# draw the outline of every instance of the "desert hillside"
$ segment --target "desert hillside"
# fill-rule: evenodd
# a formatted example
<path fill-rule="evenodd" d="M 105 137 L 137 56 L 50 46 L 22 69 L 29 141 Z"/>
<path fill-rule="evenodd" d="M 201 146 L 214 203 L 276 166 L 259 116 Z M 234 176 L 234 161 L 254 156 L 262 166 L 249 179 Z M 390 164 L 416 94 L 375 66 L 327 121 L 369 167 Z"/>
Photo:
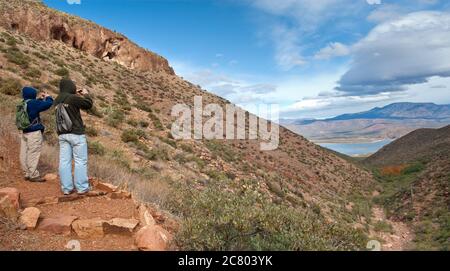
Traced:
<path fill-rule="evenodd" d="M 448 250 L 450 243 L 450 233 L 449 224 L 450 212 L 449 208 L 450 204 L 450 126 L 439 129 L 419 129 L 391 143 L 364 161 L 366 165 L 373 168 L 377 177 L 383 189 L 381 194 L 375 201 L 384 205 L 388 212 L 388 216 L 393 219 L 411 224 L 416 236 L 414 241 L 416 249 Z"/>
<path fill-rule="evenodd" d="M 214 249 L 222 250 L 239 249 L 299 250 L 364 250 L 371 228 L 371 197 L 375 182 L 369 172 L 312 143 L 288 130 L 280 127 L 280 147 L 273 151 L 260 151 L 260 140 L 174 140 L 170 132 L 174 119 L 171 115 L 172 105 L 183 103 L 193 107 L 194 96 L 202 95 L 204 104 L 215 103 L 224 106 L 229 102 L 206 91 L 175 75 L 166 61 L 152 53 L 138 47 L 124 37 L 79 18 L 50 9 L 35 1 L 0 1 L 0 93 L 2 121 L 2 135 L 9 135 L 10 142 L 3 146 L 0 187 L 15 185 L 21 180 L 10 181 L 10 175 L 19 178 L 8 161 L 16 161 L 11 150 L 16 144 L 17 133 L 13 127 L 13 113 L 23 85 L 30 85 L 57 96 L 59 79 L 69 77 L 81 86 L 86 86 L 95 98 L 95 109 L 84 113 L 89 141 L 91 177 L 116 185 L 130 192 L 134 201 L 146 204 L 170 217 L 171 225 L 160 224 L 175 236 L 172 247 L 197 250 Z M 46 126 L 46 151 L 41 159 L 44 173 L 57 173 L 57 140 L 54 127 L 54 116 L 50 111 L 43 115 Z M 20 246 L 20 242 L 9 242 L 3 249 L 32 249 Z M 102 214 L 84 213 L 84 219 L 91 219 Z M 45 239 L 45 235 L 33 232 L 35 238 Z M 53 214 L 44 210 L 44 219 Z M 83 204 L 91 199 L 80 199 Z M 129 211 L 127 220 L 133 215 Z"/>

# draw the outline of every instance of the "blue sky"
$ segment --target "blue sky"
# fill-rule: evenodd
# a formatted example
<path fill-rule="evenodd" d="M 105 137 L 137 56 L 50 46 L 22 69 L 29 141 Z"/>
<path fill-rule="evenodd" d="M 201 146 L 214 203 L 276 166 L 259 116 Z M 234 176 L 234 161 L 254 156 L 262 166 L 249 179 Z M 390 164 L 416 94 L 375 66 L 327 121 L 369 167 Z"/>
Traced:
<path fill-rule="evenodd" d="M 108 0 L 81 0 L 79 4 L 68 4 L 77 0 L 43 0 L 49 6 L 93 21 L 108 28 L 121 32 L 140 45 L 167 58 L 180 76 L 238 104 L 279 103 L 281 116 L 287 118 L 322 118 L 344 113 L 356 112 L 399 101 L 450 103 L 450 1 L 438 0 L 264 0 Z"/>

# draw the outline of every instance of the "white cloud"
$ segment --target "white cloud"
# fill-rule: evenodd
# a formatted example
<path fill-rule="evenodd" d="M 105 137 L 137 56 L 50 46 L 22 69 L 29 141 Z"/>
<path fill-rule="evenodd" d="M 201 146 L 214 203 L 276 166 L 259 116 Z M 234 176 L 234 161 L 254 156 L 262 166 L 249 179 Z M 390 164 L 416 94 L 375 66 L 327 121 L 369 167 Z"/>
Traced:
<path fill-rule="evenodd" d="M 309 59 L 304 51 L 313 44 L 311 39 L 317 39 L 317 30 L 331 21 L 335 24 L 337 18 L 347 20 L 349 16 L 353 16 L 358 13 L 361 9 L 367 7 L 367 3 L 363 1 L 345 0 L 279 0 L 275 1 L 271 0 L 247 0 L 251 5 L 276 18 L 274 21 L 268 19 L 264 20 L 264 25 L 272 31 L 268 34 L 275 46 L 275 60 L 280 68 L 287 70 L 307 64 Z"/>
<path fill-rule="evenodd" d="M 235 78 L 232 76 L 208 69 L 193 66 L 186 63 L 175 61 L 171 61 L 172 65 L 178 74 L 182 76 L 189 81 L 200 86 L 205 89 L 215 94 L 227 99 L 236 104 L 265 103 L 269 103 L 273 102 L 273 95 L 278 88 L 274 84 L 249 82 L 249 81 L 243 79 Z"/>
<path fill-rule="evenodd" d="M 350 54 L 350 48 L 343 44 L 338 42 L 333 42 L 335 43 L 330 43 L 329 45 L 317 52 L 314 58 L 319 59 L 329 59 L 335 57 L 337 57 L 346 56 Z"/>
<path fill-rule="evenodd" d="M 419 12 L 409 14 L 398 19 L 385 22 L 377 26 L 363 39 L 353 46 L 353 62 L 350 68 L 341 78 L 339 89 L 349 95 L 357 93 L 361 95 L 389 91 L 405 90 L 406 85 L 422 83 L 426 82 L 429 77 L 436 76 L 446 77 L 450 75 L 450 13 L 438 12 Z"/>
<path fill-rule="evenodd" d="M 401 16 L 408 12 L 407 11 L 404 6 L 395 5 L 389 4 L 384 4 L 386 5 L 382 5 L 378 8 L 372 11 L 367 18 L 369 21 L 377 23 L 381 23 L 390 20 L 396 19 Z"/>
<path fill-rule="evenodd" d="M 276 26 L 273 31 L 273 38 L 276 42 L 276 53 L 275 57 L 278 64 L 282 69 L 287 70 L 294 68 L 292 67 L 301 66 L 307 63 L 306 62 L 301 54 L 301 49 L 299 45 L 299 39 L 298 34 L 296 31 L 288 29 L 283 26 Z"/>

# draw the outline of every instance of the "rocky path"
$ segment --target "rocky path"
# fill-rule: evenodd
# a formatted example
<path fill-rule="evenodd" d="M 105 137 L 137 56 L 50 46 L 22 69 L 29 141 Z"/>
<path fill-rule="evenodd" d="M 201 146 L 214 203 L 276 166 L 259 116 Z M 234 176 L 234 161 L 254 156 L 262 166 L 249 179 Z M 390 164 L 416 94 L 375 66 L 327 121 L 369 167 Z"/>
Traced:
<path fill-rule="evenodd" d="M 373 230 L 371 230 L 371 235 L 382 241 L 381 248 L 382 251 L 402 251 L 411 249 L 411 245 L 413 238 L 413 234 L 409 227 L 405 223 L 389 220 L 386 216 L 384 210 L 378 206 L 372 207 L 373 219 L 374 224 L 378 222 L 384 222 L 389 224 L 393 227 L 391 232 L 376 232 Z"/>
<path fill-rule="evenodd" d="M 24 181 L 21 176 L 18 162 L 14 153 L 10 154 L 0 153 L 0 250 L 147 250 L 170 250 L 171 235 L 166 229 L 170 230 L 170 220 L 152 207 L 137 203 L 129 193 L 102 181 L 92 179 L 91 183 L 94 188 L 93 192 L 81 197 L 77 195 L 63 196 L 59 189 L 59 180 L 57 174 L 46 174 L 46 183 L 32 183 Z"/>

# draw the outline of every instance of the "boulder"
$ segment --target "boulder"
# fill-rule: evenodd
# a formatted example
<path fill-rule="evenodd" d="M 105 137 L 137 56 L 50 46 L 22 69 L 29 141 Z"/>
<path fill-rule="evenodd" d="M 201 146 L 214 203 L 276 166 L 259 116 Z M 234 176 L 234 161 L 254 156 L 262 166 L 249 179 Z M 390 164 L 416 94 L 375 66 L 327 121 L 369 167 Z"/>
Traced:
<path fill-rule="evenodd" d="M 153 217 L 145 206 L 146 205 L 141 204 L 139 207 L 139 216 L 140 224 L 143 226 L 152 226 L 156 224 L 156 223 Z"/>
<path fill-rule="evenodd" d="M 117 186 L 113 185 L 108 183 L 98 182 L 95 188 L 98 190 L 100 190 L 109 193 L 116 192 L 118 188 Z"/>
<path fill-rule="evenodd" d="M 15 188 L 4 188 L 0 189 L 0 198 L 2 198 L 6 195 L 12 204 L 16 209 L 20 209 L 20 192 Z"/>
<path fill-rule="evenodd" d="M 139 223 L 139 221 L 135 219 L 114 218 L 104 223 L 104 229 L 105 233 L 110 234 L 131 234 L 135 229 Z"/>
<path fill-rule="evenodd" d="M 114 192 L 110 194 L 110 198 L 113 199 L 130 199 L 131 197 L 131 193 L 126 191 L 121 190 L 121 191 Z"/>
<path fill-rule="evenodd" d="M 56 174 L 50 173 L 48 175 L 47 173 L 44 177 L 44 180 L 47 182 L 57 182 L 58 180 L 58 175 Z"/>
<path fill-rule="evenodd" d="M 148 251 L 164 251 L 167 249 L 172 237 L 166 230 L 161 227 L 157 225 L 151 226 L 146 226 L 140 229 L 137 233 L 135 239 L 135 243 L 139 250 Z"/>
<path fill-rule="evenodd" d="M 8 196 L 4 196 L 0 198 L 0 217 L 6 218 L 15 222 L 16 222 L 19 215 L 18 209 L 16 207 L 11 201 Z"/>
<path fill-rule="evenodd" d="M 39 223 L 38 230 L 56 234 L 70 235 L 72 226 L 71 228 L 72 223 L 78 218 L 75 216 L 58 216 L 60 217 L 50 218 L 45 218 Z"/>
<path fill-rule="evenodd" d="M 31 230 L 36 228 L 41 212 L 38 208 L 33 207 L 29 207 L 22 211 L 20 218 L 20 223 L 24 224 L 25 225 L 27 229 Z"/>
<path fill-rule="evenodd" d="M 101 238 L 103 237 L 105 233 L 104 232 L 103 225 L 106 221 L 96 218 L 94 219 L 89 219 L 77 220 L 72 223 L 72 227 L 75 233 L 81 238 L 90 239 Z"/>

